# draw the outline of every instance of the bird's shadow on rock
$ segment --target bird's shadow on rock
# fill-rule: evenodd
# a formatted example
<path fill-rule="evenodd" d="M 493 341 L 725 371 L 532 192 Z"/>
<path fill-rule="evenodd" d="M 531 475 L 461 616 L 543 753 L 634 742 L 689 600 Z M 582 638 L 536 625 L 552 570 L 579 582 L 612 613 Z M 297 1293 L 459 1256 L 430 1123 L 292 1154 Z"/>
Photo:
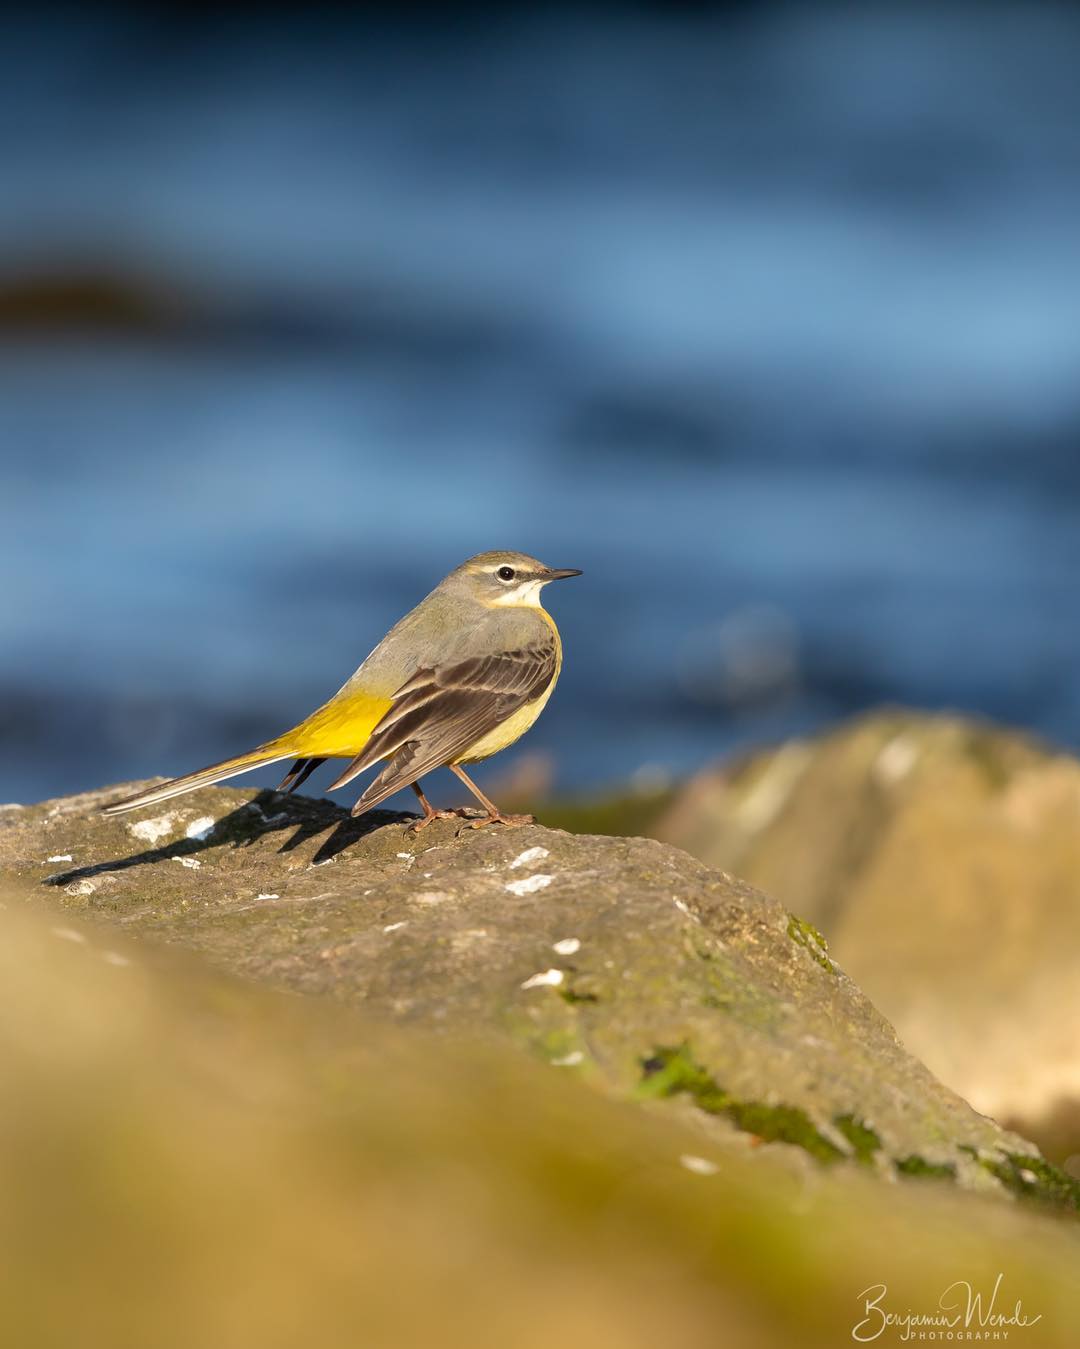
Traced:
<path fill-rule="evenodd" d="M 284 840 L 277 852 L 287 853 L 327 830 L 332 831 L 319 847 L 311 860 L 314 864 L 327 861 L 374 830 L 391 823 L 410 823 L 416 816 L 386 811 L 370 811 L 358 819 L 329 801 L 285 795 L 271 790 L 263 790 L 255 798 L 220 818 L 206 832 L 159 847 L 54 874 L 42 883 L 51 886 L 65 886 L 84 878 L 174 859 L 190 857 L 216 847 L 246 848 L 273 834 L 293 830 L 291 836 Z"/>

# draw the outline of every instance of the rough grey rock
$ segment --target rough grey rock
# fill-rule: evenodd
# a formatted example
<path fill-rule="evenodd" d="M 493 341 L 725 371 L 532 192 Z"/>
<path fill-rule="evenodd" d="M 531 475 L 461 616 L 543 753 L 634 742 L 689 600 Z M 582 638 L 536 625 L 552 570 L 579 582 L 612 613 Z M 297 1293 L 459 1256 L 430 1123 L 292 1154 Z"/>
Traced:
<path fill-rule="evenodd" d="M 832 959 L 818 934 L 776 901 L 666 845 L 648 840 L 575 836 L 542 828 L 465 830 L 443 821 L 418 835 L 404 832 L 401 819 L 382 814 L 353 821 L 328 803 L 213 788 L 139 817 L 103 818 L 100 793 L 0 812 L 0 879 L 34 905 L 199 951 L 224 970 L 297 992 L 324 994 L 362 1008 L 373 1018 L 436 1029 L 445 1036 L 507 1037 L 559 1069 L 621 1096 L 674 1099 L 714 1139 L 774 1142 L 823 1163 L 861 1164 L 883 1177 L 946 1174 L 967 1187 L 1010 1190 L 1075 1204 L 1078 1190 L 1044 1164 L 1029 1144 L 973 1111 L 906 1051 L 884 1019 Z"/>

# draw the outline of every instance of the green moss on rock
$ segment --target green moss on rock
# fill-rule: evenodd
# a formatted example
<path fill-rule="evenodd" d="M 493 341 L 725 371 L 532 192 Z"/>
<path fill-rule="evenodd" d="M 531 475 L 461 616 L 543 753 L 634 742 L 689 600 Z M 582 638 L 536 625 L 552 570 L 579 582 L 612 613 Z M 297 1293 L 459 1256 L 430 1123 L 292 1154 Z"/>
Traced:
<path fill-rule="evenodd" d="M 827 972 L 836 975 L 836 967 L 828 955 L 828 944 L 822 933 L 810 923 L 798 917 L 794 914 L 790 914 L 787 929 L 788 936 L 799 945 L 803 946 Z"/>
<path fill-rule="evenodd" d="M 1053 1164 L 1038 1156 L 1008 1152 L 990 1155 L 965 1147 L 966 1151 L 987 1171 L 1018 1197 L 1043 1205 L 1080 1211 L 1080 1183 Z"/>
<path fill-rule="evenodd" d="M 828 1164 L 842 1159 L 845 1154 L 817 1130 L 804 1110 L 787 1105 L 738 1100 L 717 1084 L 703 1067 L 695 1062 L 688 1046 L 658 1047 L 642 1061 L 643 1076 L 638 1095 L 644 1098 L 666 1098 L 681 1094 L 689 1095 L 698 1107 L 710 1114 L 727 1116 L 740 1129 L 768 1142 L 780 1141 L 801 1147 L 820 1162 Z"/>
<path fill-rule="evenodd" d="M 913 1178 L 956 1180 L 956 1167 L 949 1163 L 933 1163 L 916 1154 L 893 1160 L 895 1169 L 902 1176 Z"/>
<path fill-rule="evenodd" d="M 559 996 L 567 1003 L 571 1005 L 588 1004 L 594 1004 L 600 1001 L 599 997 L 596 993 L 577 989 L 572 986 L 559 988 Z"/>
<path fill-rule="evenodd" d="M 833 1124 L 852 1146 L 854 1156 L 856 1161 L 864 1165 L 872 1164 L 875 1153 L 881 1149 L 881 1140 L 877 1133 L 864 1122 L 853 1114 L 842 1114 L 834 1117 Z"/>

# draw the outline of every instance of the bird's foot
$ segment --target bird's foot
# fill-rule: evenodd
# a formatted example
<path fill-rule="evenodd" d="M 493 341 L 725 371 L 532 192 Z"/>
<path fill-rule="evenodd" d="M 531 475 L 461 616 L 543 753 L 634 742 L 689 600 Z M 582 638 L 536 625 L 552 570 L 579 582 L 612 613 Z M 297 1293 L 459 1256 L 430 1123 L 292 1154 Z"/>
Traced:
<path fill-rule="evenodd" d="M 499 813 L 489 814 L 463 825 L 461 829 L 479 829 L 495 824 L 501 824 L 510 827 L 518 827 L 536 822 L 535 816 L 528 814 L 506 814 Z"/>
<path fill-rule="evenodd" d="M 471 811 L 461 808 L 456 809 L 434 810 L 408 824 L 403 832 L 410 833 L 418 833 L 434 821 L 442 819 L 468 819 L 471 815 Z"/>

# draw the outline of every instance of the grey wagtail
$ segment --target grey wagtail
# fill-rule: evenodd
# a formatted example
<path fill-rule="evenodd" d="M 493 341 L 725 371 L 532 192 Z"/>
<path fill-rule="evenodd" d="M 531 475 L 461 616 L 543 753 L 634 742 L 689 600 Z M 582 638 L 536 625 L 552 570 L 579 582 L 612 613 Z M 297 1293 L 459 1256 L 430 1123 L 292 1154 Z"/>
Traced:
<path fill-rule="evenodd" d="M 582 574 L 578 569 L 552 569 L 521 553 L 495 551 L 478 554 L 455 569 L 384 637 L 340 690 L 299 725 L 249 752 L 177 778 L 103 808 L 110 815 L 154 804 L 284 758 L 296 759 L 277 790 L 292 792 L 329 757 L 352 760 L 329 788 L 334 791 L 377 763 L 386 764 L 351 808 L 357 817 L 409 785 L 416 794 L 425 814 L 411 827 L 421 829 L 433 820 L 464 813 L 433 809 L 419 785 L 419 779 L 439 766 L 449 766 L 488 812 L 469 826 L 527 823 L 533 817 L 504 815 L 469 778 L 461 765 L 481 761 L 513 744 L 536 720 L 554 689 L 561 668 L 562 648 L 556 625 L 541 603 L 541 589 L 551 581 Z"/>

